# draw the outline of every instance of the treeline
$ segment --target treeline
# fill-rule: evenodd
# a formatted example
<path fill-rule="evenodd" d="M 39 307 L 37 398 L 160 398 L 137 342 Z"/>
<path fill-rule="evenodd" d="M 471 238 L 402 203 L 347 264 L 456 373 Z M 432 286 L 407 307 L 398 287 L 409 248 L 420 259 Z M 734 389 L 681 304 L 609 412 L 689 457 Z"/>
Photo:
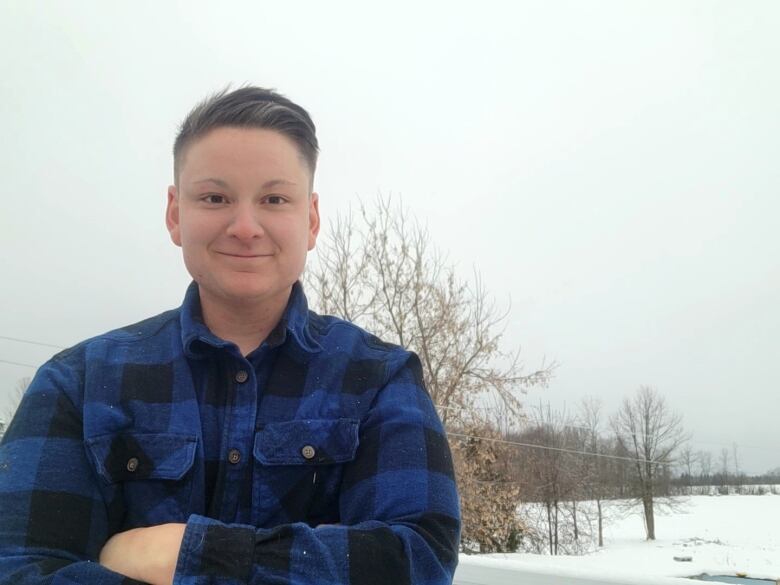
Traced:
<path fill-rule="evenodd" d="M 478 477 L 483 494 L 490 491 L 492 502 L 503 501 L 501 508 L 505 513 L 511 508 L 512 497 L 519 512 L 519 524 L 504 534 L 506 540 L 494 543 L 494 550 L 512 551 L 518 548 L 551 554 L 578 554 L 603 545 L 604 526 L 614 517 L 639 508 L 643 514 L 646 538 L 655 539 L 655 513 L 658 509 L 673 510 L 684 503 L 680 496 L 700 494 L 758 494 L 779 492 L 780 468 L 755 476 L 748 476 L 739 470 L 739 458 L 736 446 L 720 454 L 720 471 L 712 471 L 712 455 L 704 451 L 693 452 L 679 415 L 672 411 L 658 391 L 642 386 L 614 412 L 607 416 L 598 400 L 584 400 L 575 411 L 555 410 L 547 404 L 528 409 L 526 420 L 520 429 L 497 432 L 495 425 L 490 430 L 501 442 L 490 444 L 471 439 L 469 455 L 473 458 L 479 453 L 491 459 L 493 474 Z M 474 491 L 474 478 L 463 479 L 468 492 Z"/>
<path fill-rule="evenodd" d="M 604 502 L 619 500 L 642 508 L 647 539 L 655 539 L 655 510 L 660 503 L 666 505 L 673 494 L 674 456 L 686 439 L 680 417 L 668 408 L 662 396 L 652 388 L 642 386 L 634 395 L 626 399 L 617 411 L 607 416 L 596 399 L 585 400 L 575 412 L 557 411 L 548 406 L 532 408 L 527 425 L 522 430 L 507 434 L 516 447 L 511 456 L 512 477 L 522 488 L 521 500 L 529 505 L 524 506 L 526 547 L 555 554 L 579 553 L 593 541 L 602 547 L 604 526 L 608 519 Z"/>
<path fill-rule="evenodd" d="M 780 466 L 761 474 L 749 475 L 741 470 L 738 446 L 734 444 L 731 449 L 723 448 L 715 459 L 710 451 L 702 450 L 694 451 L 689 445 L 681 450 L 678 460 L 678 474 L 675 478 L 673 484 L 683 493 L 694 494 L 711 493 L 761 493 L 760 489 L 740 489 L 749 486 L 772 486 L 780 484 Z M 693 488 L 709 488 L 705 490 Z"/>

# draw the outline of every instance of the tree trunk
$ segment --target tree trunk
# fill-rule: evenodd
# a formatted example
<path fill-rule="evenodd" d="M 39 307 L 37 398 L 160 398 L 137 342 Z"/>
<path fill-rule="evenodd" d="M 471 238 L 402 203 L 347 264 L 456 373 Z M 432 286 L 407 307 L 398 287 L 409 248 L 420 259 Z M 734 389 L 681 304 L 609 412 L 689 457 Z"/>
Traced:
<path fill-rule="evenodd" d="M 603 524 L 602 505 L 601 500 L 597 498 L 598 520 L 598 545 L 600 548 L 604 546 L 603 541 Z"/>
<path fill-rule="evenodd" d="M 575 542 L 578 541 L 578 535 L 577 512 L 577 503 L 578 502 L 574 501 L 572 502 L 573 508 L 573 520 L 574 538 Z"/>
<path fill-rule="evenodd" d="M 643 503 L 645 519 L 647 540 L 655 540 L 654 517 L 654 510 L 652 494 L 646 494 L 643 498 Z"/>
<path fill-rule="evenodd" d="M 553 548 L 553 528 L 552 517 L 551 502 L 545 502 L 547 514 L 548 528 L 548 541 L 549 545 L 550 555 L 554 555 Z"/>

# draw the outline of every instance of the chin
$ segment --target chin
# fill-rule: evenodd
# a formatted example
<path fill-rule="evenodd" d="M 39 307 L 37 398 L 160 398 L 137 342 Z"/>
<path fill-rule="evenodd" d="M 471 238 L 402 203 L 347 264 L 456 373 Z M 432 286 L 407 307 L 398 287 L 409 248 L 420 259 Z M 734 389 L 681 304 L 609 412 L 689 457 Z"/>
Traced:
<path fill-rule="evenodd" d="M 256 277 L 243 279 L 245 278 L 234 279 L 230 282 L 225 282 L 220 288 L 224 297 L 228 298 L 232 301 L 246 303 L 259 303 L 290 291 L 292 284 L 277 283 L 266 282 Z"/>

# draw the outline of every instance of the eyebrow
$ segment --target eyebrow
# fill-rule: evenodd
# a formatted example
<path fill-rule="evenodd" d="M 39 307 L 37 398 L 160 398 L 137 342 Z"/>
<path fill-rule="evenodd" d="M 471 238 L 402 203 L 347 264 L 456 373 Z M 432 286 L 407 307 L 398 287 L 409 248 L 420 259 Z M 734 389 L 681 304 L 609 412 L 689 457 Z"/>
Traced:
<path fill-rule="evenodd" d="M 297 186 L 294 182 L 283 179 L 273 179 L 264 183 L 261 187 L 263 189 L 269 189 L 280 185 Z M 194 182 L 194 184 L 211 183 L 223 188 L 230 188 L 227 182 L 221 179 L 212 177 L 208 177 Z"/>

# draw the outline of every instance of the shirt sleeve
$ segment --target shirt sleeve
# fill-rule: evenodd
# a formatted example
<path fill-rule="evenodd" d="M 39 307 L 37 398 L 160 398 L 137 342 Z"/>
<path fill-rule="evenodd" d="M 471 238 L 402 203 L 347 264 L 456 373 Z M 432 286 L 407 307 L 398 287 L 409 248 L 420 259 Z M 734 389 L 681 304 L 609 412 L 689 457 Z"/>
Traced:
<path fill-rule="evenodd" d="M 136 582 L 103 567 L 96 560 L 110 533 L 107 509 L 84 449 L 82 418 L 64 389 L 76 389 L 80 382 L 70 369 L 58 361 L 50 361 L 40 369 L 23 398 L 14 418 L 0 444 L 0 585 L 69 585 L 89 583 L 99 585 L 129 585 Z"/>
<path fill-rule="evenodd" d="M 174 580 L 174 585 L 294 583 L 300 585 L 346 584 L 353 585 L 442 585 L 451 583 L 456 565 L 460 531 L 460 514 L 449 446 L 440 421 L 424 385 L 419 359 L 413 355 L 378 393 L 360 428 L 359 444 L 354 461 L 346 465 L 340 495 L 340 524 L 311 527 L 304 523 L 282 525 L 269 529 L 256 529 L 252 526 L 223 523 L 195 514 L 189 518 L 181 548 Z"/>

